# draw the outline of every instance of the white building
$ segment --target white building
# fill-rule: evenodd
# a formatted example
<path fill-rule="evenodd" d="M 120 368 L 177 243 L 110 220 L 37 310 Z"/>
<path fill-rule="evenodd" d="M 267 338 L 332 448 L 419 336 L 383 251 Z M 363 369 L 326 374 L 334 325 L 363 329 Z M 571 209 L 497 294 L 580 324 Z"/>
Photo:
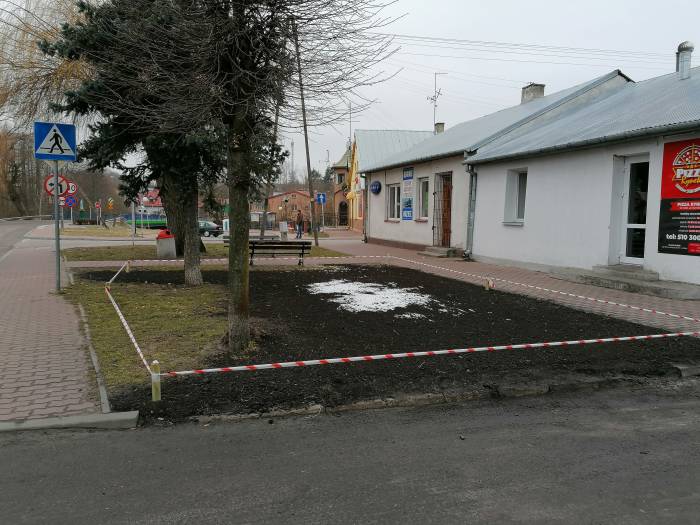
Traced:
<path fill-rule="evenodd" d="M 691 44 L 680 45 L 675 73 L 635 83 L 617 71 L 586 84 L 527 102 L 528 93 L 540 86 L 527 86 L 523 104 L 455 127 L 371 168 L 367 176 L 369 186 L 379 181 L 379 193 L 369 194 L 368 235 L 370 241 L 404 245 L 453 247 L 476 259 L 546 269 L 574 268 L 579 270 L 615 273 L 618 277 L 631 269 L 635 278 L 668 280 L 700 284 L 700 70 L 690 68 Z"/>
<path fill-rule="evenodd" d="M 523 88 L 521 104 L 471 121 L 465 122 L 444 131 L 442 125 L 437 125 L 435 134 L 418 144 L 395 155 L 382 157 L 380 161 L 364 167 L 366 182 L 369 189 L 367 235 L 372 242 L 419 248 L 426 246 L 452 247 L 462 251 L 466 248 L 467 222 L 468 178 L 464 164 L 464 152 L 490 142 L 505 134 L 521 128 L 529 128 L 543 121 L 551 120 L 567 108 L 584 104 L 589 100 L 614 90 L 630 81 L 617 70 L 591 81 L 544 97 L 544 85 L 531 84 Z M 371 187 L 377 188 L 379 182 L 379 193 L 372 193 Z"/>

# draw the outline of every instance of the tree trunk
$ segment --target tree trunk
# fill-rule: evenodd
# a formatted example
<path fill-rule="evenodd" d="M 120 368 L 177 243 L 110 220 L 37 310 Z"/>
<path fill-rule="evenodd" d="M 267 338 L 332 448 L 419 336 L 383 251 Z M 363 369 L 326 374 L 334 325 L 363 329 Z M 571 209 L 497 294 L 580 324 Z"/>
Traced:
<path fill-rule="evenodd" d="M 249 203 L 250 175 L 246 165 L 244 153 L 239 145 L 235 143 L 234 134 L 230 127 L 228 146 L 227 164 L 228 172 L 227 180 L 229 191 L 229 217 L 230 231 L 229 254 L 229 312 L 228 316 L 229 332 L 229 350 L 232 355 L 240 355 L 248 346 L 250 339 L 249 316 L 249 267 L 248 248 L 250 221 Z"/>
<path fill-rule="evenodd" d="M 199 286 L 203 284 L 203 280 L 200 263 L 200 249 L 201 239 L 199 234 L 198 215 L 198 193 L 195 185 L 195 191 L 189 190 L 186 195 L 183 195 L 184 220 L 185 224 L 184 235 L 184 270 L 185 284 L 189 286 Z"/>
<path fill-rule="evenodd" d="M 163 176 L 160 182 L 159 193 L 166 214 L 168 227 L 175 237 L 176 251 L 176 257 L 184 257 L 185 238 L 184 233 L 186 229 L 186 218 L 185 210 L 178 204 L 177 195 L 177 190 L 174 183 L 169 176 Z"/>
<path fill-rule="evenodd" d="M 198 199 L 198 185 L 196 179 L 188 182 L 184 176 L 176 179 L 176 175 L 164 175 L 161 180 L 160 195 L 166 214 L 169 228 L 175 236 L 176 246 L 176 255 L 184 258 L 184 264 L 185 284 L 191 286 L 198 286 L 203 284 L 200 263 L 200 241 L 197 211 Z"/>

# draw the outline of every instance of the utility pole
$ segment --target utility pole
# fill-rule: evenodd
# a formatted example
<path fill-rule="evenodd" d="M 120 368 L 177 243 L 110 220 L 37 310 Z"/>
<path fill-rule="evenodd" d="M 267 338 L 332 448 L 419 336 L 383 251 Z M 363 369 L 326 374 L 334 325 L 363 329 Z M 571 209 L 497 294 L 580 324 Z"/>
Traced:
<path fill-rule="evenodd" d="M 309 143 L 305 104 L 301 64 L 298 36 L 296 23 L 294 19 L 292 21 L 298 70 L 298 74 L 304 134 L 305 142 L 306 158 L 308 181 L 308 188 L 311 201 L 310 203 L 311 211 L 311 227 L 313 232 L 315 245 L 319 246 L 318 236 L 316 210 L 313 187 L 311 164 L 309 149 Z"/>
<path fill-rule="evenodd" d="M 435 134 L 435 125 L 437 121 L 436 114 L 437 108 L 437 104 L 438 100 L 441 95 L 441 90 L 438 90 L 437 85 L 437 77 L 440 75 L 447 75 L 447 73 L 434 72 L 434 92 L 433 96 L 426 97 L 428 101 L 432 102 L 434 115 L 433 118 L 433 131 Z"/>

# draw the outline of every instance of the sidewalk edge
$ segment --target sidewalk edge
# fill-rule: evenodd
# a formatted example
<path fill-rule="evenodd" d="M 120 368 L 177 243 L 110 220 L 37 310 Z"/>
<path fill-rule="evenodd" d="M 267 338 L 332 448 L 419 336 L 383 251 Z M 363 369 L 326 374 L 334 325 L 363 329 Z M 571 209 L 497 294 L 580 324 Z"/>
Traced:
<path fill-rule="evenodd" d="M 138 422 L 139 412 L 137 411 L 129 412 L 114 412 L 107 414 L 95 414 L 68 416 L 63 416 L 39 419 L 20 420 L 0 422 L 0 432 L 57 429 L 108 429 L 112 430 L 121 429 L 128 429 L 136 427 Z"/>

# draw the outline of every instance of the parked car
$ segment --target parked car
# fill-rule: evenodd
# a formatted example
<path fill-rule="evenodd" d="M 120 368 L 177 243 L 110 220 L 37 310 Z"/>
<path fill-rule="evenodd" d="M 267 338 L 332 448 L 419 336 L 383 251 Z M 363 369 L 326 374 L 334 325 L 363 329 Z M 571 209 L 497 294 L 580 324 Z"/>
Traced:
<path fill-rule="evenodd" d="M 205 237 L 211 237 L 209 236 L 217 237 L 223 234 L 223 230 L 222 227 L 210 221 L 199 221 L 199 233 Z"/>

